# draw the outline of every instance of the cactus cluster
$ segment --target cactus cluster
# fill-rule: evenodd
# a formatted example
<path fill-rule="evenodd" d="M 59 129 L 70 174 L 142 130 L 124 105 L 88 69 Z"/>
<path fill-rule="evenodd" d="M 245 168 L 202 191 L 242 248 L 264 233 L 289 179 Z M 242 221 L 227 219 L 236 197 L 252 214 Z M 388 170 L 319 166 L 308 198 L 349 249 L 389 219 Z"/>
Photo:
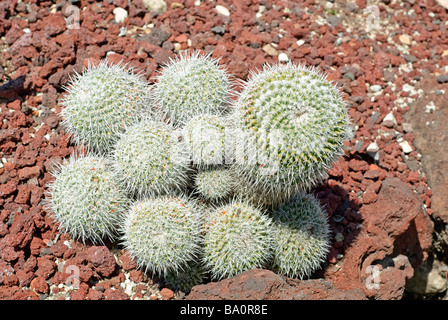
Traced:
<path fill-rule="evenodd" d="M 330 243 L 330 232 L 325 210 L 310 192 L 310 188 L 325 178 L 326 171 L 342 152 L 343 141 L 348 137 L 350 127 L 345 105 L 338 89 L 316 70 L 292 63 L 269 65 L 259 72 L 253 72 L 235 100 L 231 77 L 216 59 L 195 52 L 191 54 L 181 54 L 162 68 L 154 84 L 150 85 L 121 65 L 111 65 L 105 62 L 76 75 L 69 87 L 62 114 L 66 128 L 90 148 L 88 155 L 70 161 L 61 167 L 49 189 L 49 208 L 55 219 L 72 237 L 99 242 L 105 237 L 117 239 L 145 271 L 161 275 L 174 289 L 186 291 L 208 278 L 223 279 L 256 267 L 269 268 L 287 276 L 301 278 L 311 275 L 325 260 Z"/>

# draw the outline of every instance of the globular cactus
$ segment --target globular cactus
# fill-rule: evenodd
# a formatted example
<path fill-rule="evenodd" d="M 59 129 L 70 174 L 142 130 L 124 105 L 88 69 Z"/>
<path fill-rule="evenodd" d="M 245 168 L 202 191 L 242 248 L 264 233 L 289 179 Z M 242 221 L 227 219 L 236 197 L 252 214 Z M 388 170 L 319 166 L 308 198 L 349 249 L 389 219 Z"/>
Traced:
<path fill-rule="evenodd" d="M 54 173 L 55 178 L 53 182 L 49 184 L 47 191 L 47 200 L 46 207 L 48 211 L 62 230 L 66 232 L 74 239 L 89 240 L 95 243 L 102 243 L 104 239 L 114 240 L 117 236 L 117 231 L 122 221 L 129 204 L 129 200 L 110 169 L 111 165 L 110 161 L 95 155 L 84 155 L 71 158 Z"/>
<path fill-rule="evenodd" d="M 182 126 L 195 115 L 204 113 L 215 114 L 222 114 L 226 109 L 233 92 L 231 80 L 225 69 L 219 65 L 219 61 L 210 57 L 210 54 L 204 55 L 196 51 L 192 53 L 181 53 L 175 59 L 171 59 L 162 69 L 154 86 L 154 91 L 156 100 L 159 107 L 173 120 L 176 125 Z"/>
<path fill-rule="evenodd" d="M 210 272 L 213 278 L 218 279 L 230 277 L 253 268 L 261 268 L 269 260 L 273 243 L 271 231 L 271 220 L 265 213 L 243 201 L 233 200 L 228 204 L 216 209 L 212 216 L 206 218 L 207 224 L 204 237 L 204 263 L 206 267 Z"/>
<path fill-rule="evenodd" d="M 182 129 L 182 134 L 189 150 L 193 166 L 200 169 L 208 168 L 221 165 L 225 163 L 226 151 L 226 134 L 230 126 L 228 126 L 228 119 L 225 117 L 209 114 L 200 114 L 191 118 Z"/>
<path fill-rule="evenodd" d="M 179 290 L 187 294 L 191 289 L 193 287 L 202 283 L 206 276 L 206 272 L 204 268 L 200 262 L 189 262 L 183 267 L 179 270 L 168 271 L 164 278 L 165 282 L 173 287 L 174 290 Z"/>
<path fill-rule="evenodd" d="M 193 260 L 199 255 L 201 248 L 202 217 L 192 201 L 186 197 L 161 196 L 135 202 L 126 216 L 121 230 L 123 235 L 122 242 L 125 248 L 135 260 L 139 267 L 158 274 L 164 275 L 168 272 L 176 272 L 180 270 L 189 262 Z"/>
<path fill-rule="evenodd" d="M 188 183 L 189 161 L 189 157 L 188 152 L 183 143 L 179 141 L 179 135 L 173 130 L 172 126 L 161 121 L 144 120 L 130 126 L 124 133 L 120 134 L 120 138 L 116 144 L 112 153 L 114 161 L 114 171 L 121 182 L 131 194 L 138 197 L 155 196 L 175 191 L 183 192 L 183 187 Z"/>
<path fill-rule="evenodd" d="M 196 189 L 201 197 L 207 200 L 211 201 L 215 201 L 227 198 L 232 194 L 235 185 L 234 178 L 231 174 L 230 169 L 222 168 L 212 170 L 199 171 L 195 177 L 195 183 Z"/>
<path fill-rule="evenodd" d="M 314 271 L 318 269 L 325 260 L 329 251 L 330 243 L 329 239 L 330 235 L 330 228 L 327 219 L 327 215 L 320 203 L 313 195 L 307 194 L 298 194 L 273 213 L 273 228 L 274 242 L 273 269 L 278 273 L 289 277 L 302 279 L 303 277 L 310 276 Z"/>
<path fill-rule="evenodd" d="M 117 134 L 123 132 L 126 126 L 143 116 L 152 117 L 157 117 L 157 113 L 153 107 L 153 101 L 149 84 L 139 75 L 134 73 L 134 69 L 122 63 L 114 64 L 107 60 L 101 61 L 98 65 L 85 68 L 81 74 L 75 73 L 66 88 L 67 93 L 62 102 L 63 108 L 61 112 L 64 127 L 73 137 L 77 144 L 85 143 L 92 151 L 106 154 L 110 151 L 117 138 Z"/>
<path fill-rule="evenodd" d="M 238 159 L 236 165 L 240 172 L 239 176 L 250 184 L 267 189 L 275 196 L 286 192 L 291 196 L 296 191 L 309 189 L 327 176 L 326 171 L 343 152 L 343 143 L 350 135 L 350 125 L 345 103 L 340 92 L 325 76 L 314 69 L 290 63 L 265 66 L 261 72 L 252 72 L 236 104 L 234 117 L 238 122 L 243 134 L 237 147 L 238 152 L 245 155 Z"/>

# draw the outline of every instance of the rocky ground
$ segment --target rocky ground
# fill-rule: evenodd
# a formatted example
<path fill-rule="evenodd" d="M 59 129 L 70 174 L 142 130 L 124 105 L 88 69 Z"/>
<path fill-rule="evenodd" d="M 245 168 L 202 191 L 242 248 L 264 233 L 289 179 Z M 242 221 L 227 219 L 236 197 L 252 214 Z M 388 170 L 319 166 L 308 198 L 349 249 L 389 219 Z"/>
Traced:
<path fill-rule="evenodd" d="M 447 299 L 448 229 L 448 148 L 446 143 L 448 132 L 448 41 L 447 34 L 448 14 L 443 1 L 425 0 L 342 1 L 204 0 L 143 0 L 65 1 L 13 0 L 0 3 L 0 299 L 7 299 L 361 299 Z M 124 60 L 139 70 L 151 82 L 162 64 L 179 51 L 196 48 L 213 54 L 238 78 L 246 80 L 251 69 L 260 68 L 265 62 L 292 61 L 318 67 L 344 90 L 356 136 L 347 143 L 346 155 L 331 168 L 328 181 L 313 191 L 327 207 L 332 229 L 332 247 L 323 268 L 309 279 L 300 281 L 279 276 L 267 270 L 252 270 L 232 278 L 193 287 L 191 293 L 175 292 L 158 277 L 142 272 L 119 245 L 107 242 L 104 246 L 84 245 L 58 233 L 52 220 L 43 208 L 45 185 L 51 181 L 54 165 L 70 155 L 75 150 L 62 126 L 59 114 L 65 85 L 72 73 L 107 56 L 113 61 Z"/>

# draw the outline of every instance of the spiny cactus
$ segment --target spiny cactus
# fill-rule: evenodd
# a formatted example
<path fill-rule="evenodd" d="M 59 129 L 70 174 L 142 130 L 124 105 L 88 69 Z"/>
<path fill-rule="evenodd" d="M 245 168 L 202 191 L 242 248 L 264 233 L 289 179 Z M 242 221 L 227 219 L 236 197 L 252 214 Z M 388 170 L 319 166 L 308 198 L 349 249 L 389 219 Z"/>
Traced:
<path fill-rule="evenodd" d="M 156 100 L 160 108 L 173 120 L 176 125 L 183 125 L 194 116 L 201 113 L 222 114 L 226 109 L 228 103 L 233 91 L 230 77 L 222 66 L 219 65 L 218 60 L 210 58 L 210 54 L 204 55 L 196 51 L 192 53 L 181 53 L 175 59 L 171 59 L 163 68 L 155 83 L 154 90 Z"/>
<path fill-rule="evenodd" d="M 245 156 L 238 160 L 237 167 L 240 171 L 240 176 L 248 182 L 266 189 L 271 189 L 276 194 L 308 189 L 327 176 L 326 171 L 343 152 L 343 142 L 348 137 L 350 130 L 346 106 L 339 90 L 320 73 L 313 68 L 288 63 L 267 66 L 259 73 L 252 72 L 235 106 L 235 116 L 244 135 L 237 148 Z"/>
<path fill-rule="evenodd" d="M 196 189 L 202 197 L 208 200 L 215 201 L 220 199 L 224 199 L 231 195 L 233 191 L 234 187 L 234 178 L 231 174 L 229 170 L 224 168 L 220 168 L 220 169 L 201 171 L 196 174 L 195 181 Z"/>
<path fill-rule="evenodd" d="M 271 254 L 272 243 L 271 226 L 271 220 L 266 214 L 254 207 L 242 201 L 235 200 L 217 209 L 211 217 L 206 220 L 209 222 L 206 228 L 204 238 L 204 264 L 211 273 L 213 278 L 220 279 L 233 276 L 237 274 L 253 268 L 262 267 L 269 258 Z"/>
<path fill-rule="evenodd" d="M 234 179 L 234 193 L 239 197 L 245 200 L 255 206 L 265 208 L 263 209 L 270 210 L 276 208 L 284 203 L 291 198 L 291 195 L 295 193 L 295 188 L 290 186 L 291 187 L 283 187 L 280 193 L 278 189 L 270 188 L 266 188 L 256 183 L 251 180 L 242 178 L 239 172 L 235 172 L 232 167 L 230 170 Z"/>
<path fill-rule="evenodd" d="M 124 133 L 120 134 L 120 138 L 116 145 L 112 154 L 114 161 L 114 167 L 117 177 L 130 193 L 138 197 L 153 196 L 169 193 L 171 191 L 182 191 L 188 180 L 189 162 L 188 152 L 183 143 L 179 142 L 177 133 L 173 130 L 172 126 L 160 121 L 144 120 L 129 127 Z"/>
<path fill-rule="evenodd" d="M 330 229 L 327 219 L 327 215 L 324 209 L 319 202 L 313 195 L 299 194 L 293 198 L 273 213 L 274 256 L 273 263 L 273 267 L 276 272 L 290 277 L 302 279 L 304 276 L 308 276 L 318 268 L 326 258 L 330 245 L 329 239 Z"/>
<path fill-rule="evenodd" d="M 48 210 L 61 229 L 68 233 L 74 239 L 80 238 L 83 242 L 89 240 L 95 243 L 101 243 L 105 239 L 114 239 L 117 235 L 117 230 L 130 201 L 110 170 L 110 161 L 94 155 L 86 155 L 71 157 L 67 164 L 63 165 L 54 173 L 55 179 L 48 187 L 48 198 L 46 206 Z"/>
<path fill-rule="evenodd" d="M 170 271 L 178 272 L 190 261 L 194 260 L 199 254 L 201 247 L 202 218 L 192 201 L 184 197 L 162 196 L 155 198 L 151 198 L 136 202 L 127 213 L 122 229 L 122 241 L 125 248 L 136 261 L 139 267 L 163 275 Z"/>
<path fill-rule="evenodd" d="M 174 290 L 179 290 L 185 293 L 189 292 L 193 286 L 201 284 L 205 277 L 206 273 L 202 265 L 198 262 L 190 262 L 179 270 L 173 271 L 168 271 L 164 278 L 165 282 L 172 286 Z"/>
<path fill-rule="evenodd" d="M 92 150 L 104 154 L 108 152 L 116 141 L 117 134 L 124 131 L 126 126 L 143 116 L 157 117 L 157 113 L 154 108 L 149 85 L 140 75 L 134 73 L 134 69 L 124 64 L 114 64 L 107 60 L 101 61 L 98 65 L 85 68 L 81 74 L 75 73 L 66 89 L 67 93 L 62 102 L 63 108 L 61 112 L 63 123 L 68 132 L 72 134 L 77 144 L 85 143 Z"/>
<path fill-rule="evenodd" d="M 226 133 L 228 125 L 228 121 L 226 117 L 222 117 L 210 114 L 200 114 L 190 119 L 182 130 L 182 134 L 189 149 L 192 161 L 194 167 L 202 169 L 207 168 L 225 163 L 226 141 Z"/>

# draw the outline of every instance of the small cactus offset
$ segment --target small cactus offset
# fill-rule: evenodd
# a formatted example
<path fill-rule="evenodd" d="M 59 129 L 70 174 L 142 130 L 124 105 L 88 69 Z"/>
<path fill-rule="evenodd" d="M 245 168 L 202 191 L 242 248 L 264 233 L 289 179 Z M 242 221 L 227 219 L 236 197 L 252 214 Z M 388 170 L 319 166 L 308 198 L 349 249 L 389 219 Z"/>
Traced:
<path fill-rule="evenodd" d="M 266 66 L 260 73 L 252 73 L 235 106 L 235 116 L 246 138 L 240 140 L 238 151 L 247 150 L 245 156 L 236 164 L 240 172 L 240 176 L 254 184 L 266 189 L 271 189 L 278 194 L 292 191 L 288 196 L 292 196 L 294 191 L 309 189 L 327 176 L 326 171 L 343 152 L 343 143 L 349 135 L 350 129 L 346 107 L 339 90 L 320 73 L 314 69 L 291 63 Z"/>
<path fill-rule="evenodd" d="M 201 171 L 196 174 L 195 181 L 196 189 L 200 195 L 206 200 L 215 201 L 229 197 L 232 193 L 235 185 L 234 178 L 231 174 L 230 170 L 224 168 L 220 168 L 220 169 Z"/>
<path fill-rule="evenodd" d="M 196 115 L 206 113 L 219 115 L 226 111 L 229 100 L 233 93 L 232 84 L 231 80 L 225 69 L 218 64 L 218 60 L 211 58 L 210 54 L 204 55 L 196 51 L 192 53 L 181 53 L 175 59 L 171 59 L 163 69 L 158 77 L 154 87 L 155 98 L 159 107 L 165 112 L 176 125 L 181 126 L 183 125 Z"/>
<path fill-rule="evenodd" d="M 142 269 L 164 275 L 168 272 L 178 272 L 189 262 L 193 260 L 199 255 L 201 248 L 202 217 L 192 201 L 184 197 L 163 196 L 155 198 L 151 198 L 135 202 L 127 214 L 122 229 L 122 241 L 125 248 L 136 261 Z"/>
<path fill-rule="evenodd" d="M 84 143 L 93 151 L 105 154 L 110 151 L 117 138 L 117 134 L 124 131 L 126 126 L 143 116 L 157 117 L 154 107 L 149 84 L 131 68 L 126 68 L 126 64 L 113 64 L 106 59 L 97 65 L 88 67 L 80 74 L 76 73 L 66 88 L 67 94 L 61 103 L 64 107 L 61 111 L 63 122 L 67 132 L 71 133 L 77 144 Z"/>
<path fill-rule="evenodd" d="M 316 198 L 312 195 L 303 194 L 294 197 L 274 212 L 273 217 L 274 252 L 273 267 L 276 272 L 293 278 L 302 278 L 309 275 L 320 267 L 322 263 L 326 258 L 329 251 L 330 243 L 329 241 L 330 229 L 327 219 L 327 215 L 324 209 Z"/>
<path fill-rule="evenodd" d="M 118 178 L 130 193 L 138 197 L 155 196 L 168 193 L 174 191 L 181 191 L 188 181 L 189 159 L 187 151 L 183 143 L 178 142 L 178 136 L 172 126 L 160 121 L 144 120 L 129 127 L 124 133 L 120 134 L 120 139 L 116 144 L 112 155 L 114 162 L 114 170 Z"/>
<path fill-rule="evenodd" d="M 102 243 L 104 239 L 114 240 L 118 233 L 117 231 L 121 224 L 129 203 L 124 191 L 116 180 L 110 169 L 111 165 L 110 161 L 93 155 L 72 157 L 66 165 L 62 165 L 58 172 L 53 173 L 55 179 L 50 185 L 48 189 L 47 209 L 56 222 L 60 224 L 60 228 L 66 232 L 73 238 L 80 238 L 83 242 L 89 240 L 95 243 Z"/>
<path fill-rule="evenodd" d="M 220 279 L 233 276 L 250 269 L 262 267 L 270 259 L 272 246 L 271 219 L 263 212 L 247 203 L 238 200 L 234 200 L 229 203 L 215 210 L 210 217 L 207 218 L 208 223 L 205 231 L 204 240 L 204 264 L 211 273 L 213 278 Z"/>

